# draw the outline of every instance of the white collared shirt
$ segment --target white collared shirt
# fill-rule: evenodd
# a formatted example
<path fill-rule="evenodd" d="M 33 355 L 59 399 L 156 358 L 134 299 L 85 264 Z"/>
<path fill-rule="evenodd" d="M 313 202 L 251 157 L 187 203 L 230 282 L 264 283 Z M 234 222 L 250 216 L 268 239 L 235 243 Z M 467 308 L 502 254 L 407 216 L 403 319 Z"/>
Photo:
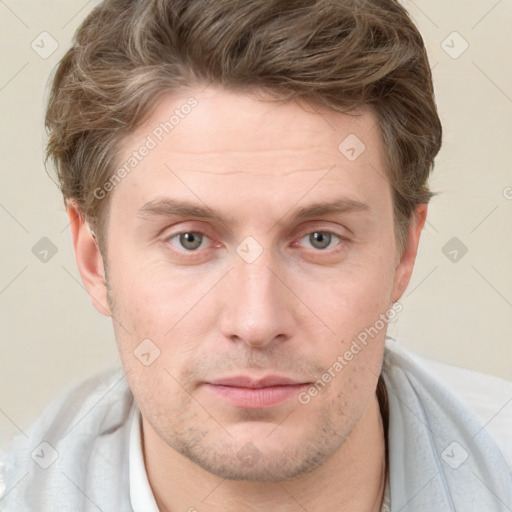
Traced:
<path fill-rule="evenodd" d="M 141 433 L 141 414 L 138 407 L 134 406 L 133 416 L 130 434 L 129 451 L 129 472 L 130 498 L 133 512 L 159 512 L 152 490 L 149 483 L 145 467 L 142 448 Z"/>

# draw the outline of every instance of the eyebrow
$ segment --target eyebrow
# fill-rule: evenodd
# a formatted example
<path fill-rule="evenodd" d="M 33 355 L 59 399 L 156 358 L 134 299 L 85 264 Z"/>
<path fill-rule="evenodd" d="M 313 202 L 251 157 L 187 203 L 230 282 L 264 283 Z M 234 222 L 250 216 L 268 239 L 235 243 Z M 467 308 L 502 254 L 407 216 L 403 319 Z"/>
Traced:
<path fill-rule="evenodd" d="M 138 218 L 146 219 L 163 216 L 168 217 L 174 216 L 195 218 L 200 219 L 217 219 L 223 221 L 222 214 L 210 208 L 186 201 L 169 198 L 157 198 L 144 204 L 137 213 Z M 327 202 L 319 202 L 303 207 L 292 210 L 284 217 L 290 217 L 295 221 L 300 221 L 319 216 L 357 212 L 368 212 L 372 210 L 369 205 L 358 200 L 346 197 Z"/>

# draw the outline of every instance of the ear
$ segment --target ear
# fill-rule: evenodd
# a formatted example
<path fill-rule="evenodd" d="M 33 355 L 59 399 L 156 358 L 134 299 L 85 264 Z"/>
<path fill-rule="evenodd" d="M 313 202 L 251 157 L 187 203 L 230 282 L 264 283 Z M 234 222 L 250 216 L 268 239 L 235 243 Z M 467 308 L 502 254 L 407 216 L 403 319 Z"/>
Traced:
<path fill-rule="evenodd" d="M 74 202 L 68 202 L 66 208 L 69 220 L 76 261 L 81 278 L 93 305 L 100 313 L 106 316 L 110 316 L 111 314 L 107 298 L 107 290 L 105 282 L 105 274 L 102 256 L 95 239 L 85 218 Z"/>
<path fill-rule="evenodd" d="M 427 215 L 428 204 L 421 204 L 416 207 L 415 212 L 409 227 L 406 245 L 401 256 L 398 254 L 399 259 L 395 271 L 392 299 L 396 301 L 403 295 L 409 283 L 413 270 L 421 234 Z"/>

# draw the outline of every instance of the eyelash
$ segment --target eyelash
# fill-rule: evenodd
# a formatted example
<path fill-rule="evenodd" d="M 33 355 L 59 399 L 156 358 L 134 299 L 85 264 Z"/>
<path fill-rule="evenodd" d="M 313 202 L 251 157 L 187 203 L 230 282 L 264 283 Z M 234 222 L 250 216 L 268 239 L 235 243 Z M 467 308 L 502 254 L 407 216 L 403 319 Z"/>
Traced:
<path fill-rule="evenodd" d="M 308 250 L 319 254 L 323 253 L 331 255 L 340 251 L 343 248 L 339 247 L 333 251 L 333 248 L 340 244 L 344 245 L 349 242 L 349 239 L 331 231 L 317 229 L 315 230 L 307 231 L 300 234 L 299 241 L 315 233 L 328 234 L 338 239 L 338 243 L 332 247 L 328 247 L 323 249 L 309 248 Z M 193 250 L 189 250 L 182 248 L 178 249 L 172 244 L 172 240 L 181 235 L 189 233 L 198 234 L 204 237 L 200 244 L 204 243 L 204 238 L 211 239 L 205 232 L 189 229 L 191 230 L 183 230 L 169 235 L 165 237 L 164 242 L 169 243 L 173 246 L 173 251 L 182 255 L 195 255 L 201 253 L 200 248 Z"/>

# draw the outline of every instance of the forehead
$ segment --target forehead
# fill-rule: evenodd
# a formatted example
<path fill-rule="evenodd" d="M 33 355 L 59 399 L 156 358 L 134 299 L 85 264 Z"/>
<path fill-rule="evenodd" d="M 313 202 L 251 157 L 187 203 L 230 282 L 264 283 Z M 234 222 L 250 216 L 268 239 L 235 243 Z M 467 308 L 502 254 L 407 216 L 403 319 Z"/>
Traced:
<path fill-rule="evenodd" d="M 202 198 L 220 199 L 227 207 L 233 199 L 262 205 L 262 201 L 283 201 L 289 206 L 307 195 L 313 200 L 328 194 L 338 197 L 340 192 L 356 200 L 389 198 L 389 187 L 385 177 L 383 147 L 376 115 L 368 108 L 350 114 L 342 114 L 311 103 L 291 101 L 284 103 L 264 101 L 251 95 L 227 91 L 213 86 L 202 90 L 193 88 L 164 96 L 140 126 L 121 143 L 117 168 L 124 166 L 127 176 L 113 190 L 112 202 L 129 201 L 131 205 L 141 205 L 161 195 L 185 195 L 197 202 Z"/>
<path fill-rule="evenodd" d="M 191 88 L 164 95 L 141 124 L 122 144 L 126 150 L 135 146 L 149 136 L 158 144 L 193 154 L 239 150 L 268 152 L 274 150 L 293 149 L 297 151 L 306 151 L 314 148 L 327 150 L 338 149 L 338 145 L 349 133 L 365 140 L 367 148 L 380 142 L 380 134 L 376 116 L 368 106 L 346 113 L 337 112 L 306 100 L 298 101 L 277 102 L 268 96 L 229 91 L 216 86 L 204 88 Z"/>

